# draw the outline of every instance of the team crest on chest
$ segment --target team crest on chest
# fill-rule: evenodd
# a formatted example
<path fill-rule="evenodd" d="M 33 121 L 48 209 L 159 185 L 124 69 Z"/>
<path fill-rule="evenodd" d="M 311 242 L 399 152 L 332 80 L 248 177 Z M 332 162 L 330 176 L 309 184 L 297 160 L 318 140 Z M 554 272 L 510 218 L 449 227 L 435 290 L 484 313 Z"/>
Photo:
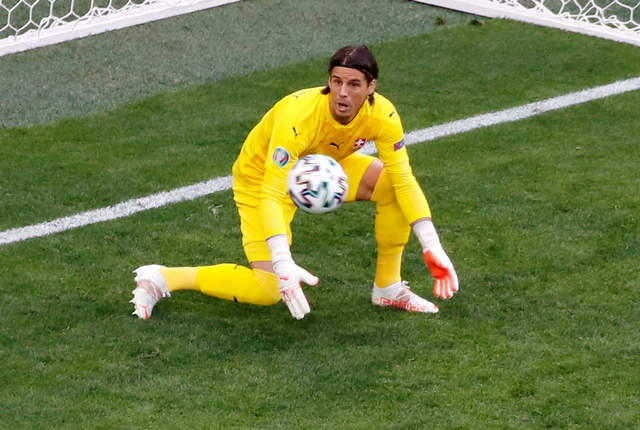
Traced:
<path fill-rule="evenodd" d="M 353 146 L 353 148 L 357 150 L 363 147 L 365 144 L 367 140 L 366 138 L 361 138 L 356 140 Z"/>
<path fill-rule="evenodd" d="M 285 149 L 281 147 L 277 147 L 274 152 L 273 155 L 272 159 L 273 163 L 281 167 L 285 167 L 288 163 L 289 162 L 291 157 L 288 151 Z"/>

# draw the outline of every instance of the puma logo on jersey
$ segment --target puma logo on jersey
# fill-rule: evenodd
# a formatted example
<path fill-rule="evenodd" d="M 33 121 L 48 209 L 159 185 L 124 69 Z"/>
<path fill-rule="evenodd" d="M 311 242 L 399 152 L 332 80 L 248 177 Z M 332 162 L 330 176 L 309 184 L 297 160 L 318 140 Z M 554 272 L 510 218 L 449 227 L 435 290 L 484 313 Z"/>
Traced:
<path fill-rule="evenodd" d="M 294 133 L 295 137 L 293 138 L 298 138 L 296 137 L 302 133 L 298 133 L 295 127 L 292 127 L 292 129 Z"/>
<path fill-rule="evenodd" d="M 392 117 L 395 113 L 395 111 L 392 111 L 389 115 L 389 117 Z"/>
<path fill-rule="evenodd" d="M 340 149 L 340 145 L 335 143 L 331 142 L 329 146 L 335 146 L 337 149 L 338 150 Z"/>

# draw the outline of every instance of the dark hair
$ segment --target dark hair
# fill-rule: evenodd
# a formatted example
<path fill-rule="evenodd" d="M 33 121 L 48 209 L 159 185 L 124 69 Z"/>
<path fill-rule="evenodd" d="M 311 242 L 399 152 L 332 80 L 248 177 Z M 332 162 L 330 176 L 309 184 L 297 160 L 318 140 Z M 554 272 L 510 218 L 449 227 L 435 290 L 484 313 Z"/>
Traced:
<path fill-rule="evenodd" d="M 330 76 L 334 67 L 343 67 L 355 69 L 360 71 L 365 75 L 368 84 L 373 80 L 377 80 L 379 71 L 376 59 L 368 47 L 364 45 L 357 46 L 359 47 L 346 46 L 338 50 L 330 59 L 328 67 L 328 72 Z M 329 84 L 322 90 L 322 94 L 328 94 L 330 90 Z M 373 93 L 367 97 L 371 105 L 374 101 Z"/>

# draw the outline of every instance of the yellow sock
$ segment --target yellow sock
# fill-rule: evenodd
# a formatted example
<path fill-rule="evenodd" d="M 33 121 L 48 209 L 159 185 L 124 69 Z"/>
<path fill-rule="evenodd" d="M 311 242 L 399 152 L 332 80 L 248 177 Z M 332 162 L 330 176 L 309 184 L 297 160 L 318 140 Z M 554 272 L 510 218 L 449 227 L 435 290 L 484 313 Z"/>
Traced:
<path fill-rule="evenodd" d="M 378 287 L 383 288 L 398 282 L 402 279 L 401 274 L 402 252 L 391 254 L 382 254 L 378 252 L 376 271 L 375 279 L 375 283 Z"/>
<path fill-rule="evenodd" d="M 197 267 L 182 267 L 174 268 L 162 267 L 159 269 L 168 287 L 170 292 L 181 290 L 199 290 L 196 286 L 196 276 L 198 269 Z"/>
<path fill-rule="evenodd" d="M 375 225 L 375 234 L 378 252 L 375 280 L 376 285 L 381 288 L 391 285 L 401 280 L 401 273 L 402 253 L 411 233 L 411 228 L 400 208 L 395 197 L 395 193 L 387 173 L 383 170 L 374 189 L 371 200 L 377 203 Z"/>
<path fill-rule="evenodd" d="M 200 291 L 204 294 L 226 300 L 266 306 L 277 303 L 280 299 L 277 280 L 275 274 L 258 269 L 250 269 L 246 267 L 233 264 L 221 264 L 213 266 L 174 268 L 161 268 L 160 271 L 171 292 L 179 290 L 193 290 Z"/>

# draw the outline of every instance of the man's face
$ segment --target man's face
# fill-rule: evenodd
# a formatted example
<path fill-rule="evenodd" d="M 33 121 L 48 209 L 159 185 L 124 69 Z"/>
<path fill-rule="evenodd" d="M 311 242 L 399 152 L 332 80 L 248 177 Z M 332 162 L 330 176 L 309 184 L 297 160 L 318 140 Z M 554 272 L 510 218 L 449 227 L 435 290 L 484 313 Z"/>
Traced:
<path fill-rule="evenodd" d="M 366 75 L 358 70 L 339 66 L 333 68 L 329 80 L 330 94 L 329 105 L 332 117 L 341 124 L 347 124 L 355 117 L 369 95 L 375 91 L 376 84 L 376 80 L 367 83 Z"/>

